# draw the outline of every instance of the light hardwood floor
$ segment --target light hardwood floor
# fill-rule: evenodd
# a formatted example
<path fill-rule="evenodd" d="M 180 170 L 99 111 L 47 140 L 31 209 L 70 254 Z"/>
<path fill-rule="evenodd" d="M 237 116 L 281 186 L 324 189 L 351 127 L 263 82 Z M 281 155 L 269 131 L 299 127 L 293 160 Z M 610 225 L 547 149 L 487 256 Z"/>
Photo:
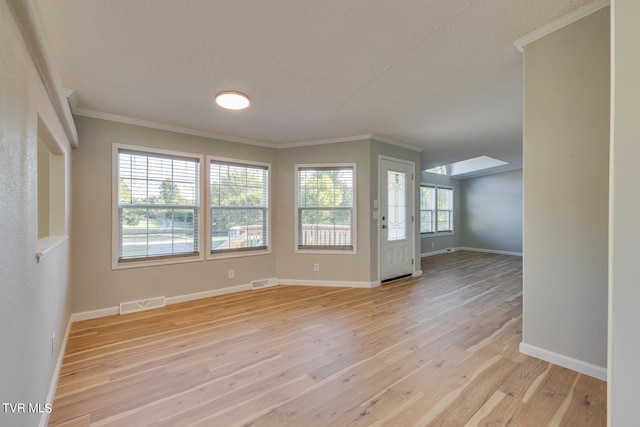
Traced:
<path fill-rule="evenodd" d="M 325 288 L 282 286 L 198 300 L 140 313 L 76 322 L 72 327 L 50 419 L 51 426 L 233 426 L 467 426 L 605 426 L 606 411 L 606 383 L 518 353 L 521 336 L 522 261 L 517 257 L 461 251 L 422 259 L 424 276 L 392 283 L 373 289 Z"/>

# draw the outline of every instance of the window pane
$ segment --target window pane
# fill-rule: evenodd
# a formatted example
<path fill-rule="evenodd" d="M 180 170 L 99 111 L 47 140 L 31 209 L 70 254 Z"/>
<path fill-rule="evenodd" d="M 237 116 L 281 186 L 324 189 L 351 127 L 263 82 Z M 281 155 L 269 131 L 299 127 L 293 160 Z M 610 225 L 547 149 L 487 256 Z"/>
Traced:
<path fill-rule="evenodd" d="M 420 219 L 421 233 L 432 233 L 435 231 L 434 224 L 434 215 L 433 211 L 429 211 L 425 210 L 420 212 Z"/>
<path fill-rule="evenodd" d="M 210 164 L 211 241 L 211 253 L 228 251 L 263 250 L 268 247 L 268 184 L 269 170 L 267 166 L 242 164 L 223 161 L 212 160 Z"/>
<path fill-rule="evenodd" d="M 436 201 L 435 203 L 436 189 L 434 186 L 420 186 L 420 233 L 435 233 L 435 222 L 434 224 L 435 217 Z"/>
<path fill-rule="evenodd" d="M 174 159 L 163 157 L 155 157 L 151 154 L 135 154 L 127 152 L 119 154 L 119 204 L 156 204 L 160 205 L 175 204 L 197 205 L 199 201 L 199 163 L 195 160 Z"/>
<path fill-rule="evenodd" d="M 267 240 L 267 223 L 266 225 L 267 214 L 266 209 L 234 209 L 211 208 L 211 251 L 237 250 L 250 249 L 265 249 Z"/>
<path fill-rule="evenodd" d="M 125 260 L 140 258 L 159 257 L 181 254 L 192 254 L 197 253 L 198 232 L 197 221 L 198 209 L 161 209 L 155 208 L 139 209 L 122 207 L 120 216 L 121 232 L 119 258 Z"/>
<path fill-rule="evenodd" d="M 388 177 L 387 181 L 388 189 L 388 241 L 394 241 L 406 239 L 406 220 L 407 216 L 406 195 L 406 174 L 394 171 L 388 171 Z"/>
<path fill-rule="evenodd" d="M 440 210 L 437 212 L 438 222 L 438 231 L 452 231 L 451 222 L 451 211 L 444 211 Z"/>
<path fill-rule="evenodd" d="M 442 188 L 438 187 L 438 209 L 447 210 L 452 210 L 453 206 L 453 202 L 452 198 L 453 194 L 453 190 L 448 188 Z"/>
<path fill-rule="evenodd" d="M 438 187 L 437 192 L 437 231 L 440 232 L 449 232 L 453 230 L 452 218 L 453 206 L 453 189 L 449 188 Z"/>
<path fill-rule="evenodd" d="M 119 149 L 118 158 L 118 208 L 119 213 L 118 230 L 118 257 L 120 261 L 199 254 L 199 159 L 148 152 L 141 152 L 124 149 Z"/>
<path fill-rule="evenodd" d="M 353 168 L 348 169 L 300 169 L 298 175 L 299 207 L 351 207 L 353 203 Z"/>
<path fill-rule="evenodd" d="M 299 246 L 304 247 L 331 247 L 350 248 L 353 246 L 352 235 L 352 219 L 350 210 L 309 210 L 301 209 L 299 213 L 301 227 L 299 227 Z"/>

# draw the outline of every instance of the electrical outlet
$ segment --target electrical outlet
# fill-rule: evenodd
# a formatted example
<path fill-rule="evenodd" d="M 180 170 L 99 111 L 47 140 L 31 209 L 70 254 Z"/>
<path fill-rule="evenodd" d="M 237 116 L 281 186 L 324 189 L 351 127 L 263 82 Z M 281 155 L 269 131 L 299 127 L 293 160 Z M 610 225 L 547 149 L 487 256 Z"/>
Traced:
<path fill-rule="evenodd" d="M 229 269 L 228 272 L 228 277 L 229 279 L 233 279 L 235 277 L 235 273 L 234 269 Z"/>
<path fill-rule="evenodd" d="M 314 266 L 314 271 L 317 272 L 320 270 L 320 266 L 319 263 L 315 263 Z"/>
<path fill-rule="evenodd" d="M 51 354 L 53 358 L 55 355 L 55 332 L 52 336 L 51 341 Z"/>
<path fill-rule="evenodd" d="M 436 247 L 435 246 L 435 243 L 432 243 L 432 248 Z"/>

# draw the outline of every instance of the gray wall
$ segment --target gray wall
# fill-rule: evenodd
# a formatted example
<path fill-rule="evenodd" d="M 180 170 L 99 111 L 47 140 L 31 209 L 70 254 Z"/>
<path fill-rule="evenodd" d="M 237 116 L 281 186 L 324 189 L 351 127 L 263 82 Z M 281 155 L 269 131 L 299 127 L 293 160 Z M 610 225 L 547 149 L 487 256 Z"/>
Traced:
<path fill-rule="evenodd" d="M 166 265 L 113 270 L 111 265 L 112 175 L 112 143 L 135 145 L 192 153 L 271 163 L 273 168 L 272 177 L 277 175 L 276 149 L 216 140 L 91 118 L 76 116 L 75 120 L 81 144 L 79 148 L 73 151 L 73 182 L 72 187 L 74 220 L 72 226 L 72 254 L 73 312 L 81 312 L 117 306 L 121 302 L 157 296 L 171 297 L 248 284 L 253 280 L 276 277 L 276 257 L 274 251 L 269 254 Z M 278 214 L 276 197 L 272 195 L 272 217 L 277 218 Z M 277 233 L 277 221 L 272 218 L 273 236 Z M 228 279 L 228 269 L 235 269 L 235 278 Z M 272 182 L 272 191 L 277 186 Z"/>
<path fill-rule="evenodd" d="M 638 127 L 640 90 L 638 79 L 640 75 L 640 56 L 638 52 L 640 4 L 637 0 L 617 0 L 612 4 L 613 16 L 612 23 L 613 41 L 612 144 L 611 197 L 610 212 L 611 217 L 609 262 L 610 274 L 609 278 L 610 296 L 609 325 L 610 329 L 608 377 L 608 412 L 610 426 L 630 426 L 638 424 L 638 385 L 640 381 L 640 370 L 637 365 L 640 358 L 640 342 L 638 328 L 640 324 L 640 280 L 637 272 L 640 262 L 638 243 L 640 239 L 640 202 L 638 186 L 640 182 L 640 169 L 637 164 L 640 157 L 640 132 Z"/>
<path fill-rule="evenodd" d="M 480 177 L 461 180 L 461 193 L 460 214 L 462 219 L 460 230 L 462 247 L 509 252 L 522 253 L 522 169 Z"/>
<path fill-rule="evenodd" d="M 523 348 L 536 351 L 543 356 L 578 363 L 574 368 L 599 368 L 603 373 L 607 363 L 607 287 L 609 108 L 609 8 L 605 8 L 575 23 L 561 29 L 527 46 L 524 55 L 524 197 Z"/>
<path fill-rule="evenodd" d="M 67 186 L 69 181 L 70 159 L 70 147 L 44 87 L 6 2 L 0 2 L 0 112 L 0 198 L 2 205 L 0 212 L 0 327 L 0 403 L 47 404 L 48 397 L 67 324 L 70 316 L 69 249 L 68 241 L 64 241 L 38 263 L 36 257 L 38 238 L 38 215 L 37 184 L 38 176 L 37 153 L 38 135 L 42 136 L 47 144 L 65 156 Z M 36 426 L 42 416 L 38 413 L 12 413 L 0 408 L 0 426 Z M 58 200 L 64 213 L 63 229 L 69 225 L 69 206 L 67 200 Z"/>
<path fill-rule="evenodd" d="M 372 199 L 377 196 L 377 157 L 382 154 L 418 162 L 419 152 L 369 140 L 277 149 L 217 140 L 78 116 L 75 120 L 82 145 L 73 152 L 73 210 L 75 217 L 72 227 L 72 254 L 73 312 L 82 312 L 115 307 L 121 302 L 156 296 L 173 297 L 249 284 L 253 280 L 276 278 L 287 281 L 354 282 L 359 286 L 378 281 L 377 226 L 372 219 Z M 271 163 L 272 250 L 270 254 L 113 270 L 111 264 L 112 143 L 124 144 Z M 295 253 L 294 243 L 295 203 L 295 163 L 357 163 L 357 254 L 311 254 Z M 235 279 L 229 279 L 226 272 L 235 269 Z M 314 272 L 314 263 L 320 264 L 320 271 Z"/>
<path fill-rule="evenodd" d="M 297 280 L 370 282 L 370 251 L 371 241 L 368 231 L 370 224 L 368 209 L 370 197 L 369 162 L 370 140 L 308 146 L 278 150 L 278 173 L 276 179 L 276 197 L 278 201 L 278 232 L 276 237 L 278 244 L 277 254 L 278 262 L 277 276 L 282 280 Z M 295 235 L 294 226 L 296 219 L 295 196 L 295 164 L 312 164 L 314 163 L 356 163 L 357 180 L 356 184 L 357 246 L 357 254 L 339 254 L 295 253 Z M 314 263 L 320 264 L 320 271 L 314 272 Z"/>

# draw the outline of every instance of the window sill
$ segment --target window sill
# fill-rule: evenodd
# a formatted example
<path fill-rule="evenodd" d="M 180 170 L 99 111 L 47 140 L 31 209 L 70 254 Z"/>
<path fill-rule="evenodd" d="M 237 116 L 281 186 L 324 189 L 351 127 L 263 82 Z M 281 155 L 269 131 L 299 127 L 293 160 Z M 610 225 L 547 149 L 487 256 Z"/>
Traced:
<path fill-rule="evenodd" d="M 59 236 L 47 236 L 42 238 L 38 240 L 37 245 L 36 258 L 38 263 L 44 257 L 53 252 L 57 248 L 61 246 L 68 240 L 68 236 L 64 235 Z"/>
<path fill-rule="evenodd" d="M 438 237 L 449 236 L 454 235 L 454 232 L 452 231 L 441 231 L 443 232 L 431 233 L 421 233 L 421 238 L 427 238 Z"/>
<path fill-rule="evenodd" d="M 335 255 L 357 255 L 357 250 L 353 249 L 354 250 L 345 250 L 323 249 L 300 249 L 296 248 L 294 252 L 297 254 L 312 254 Z"/>
<path fill-rule="evenodd" d="M 212 260 L 229 258 L 233 258 L 253 256 L 266 255 L 271 254 L 271 248 L 263 250 L 230 252 L 209 253 L 206 260 Z"/>
<path fill-rule="evenodd" d="M 151 267 L 156 266 L 168 265 L 185 263 L 194 262 L 199 262 L 205 260 L 201 253 L 198 255 L 188 256 L 163 259 L 149 260 L 143 260 L 126 262 L 120 263 L 115 259 L 112 263 L 112 270 L 121 270 L 135 268 Z"/>

